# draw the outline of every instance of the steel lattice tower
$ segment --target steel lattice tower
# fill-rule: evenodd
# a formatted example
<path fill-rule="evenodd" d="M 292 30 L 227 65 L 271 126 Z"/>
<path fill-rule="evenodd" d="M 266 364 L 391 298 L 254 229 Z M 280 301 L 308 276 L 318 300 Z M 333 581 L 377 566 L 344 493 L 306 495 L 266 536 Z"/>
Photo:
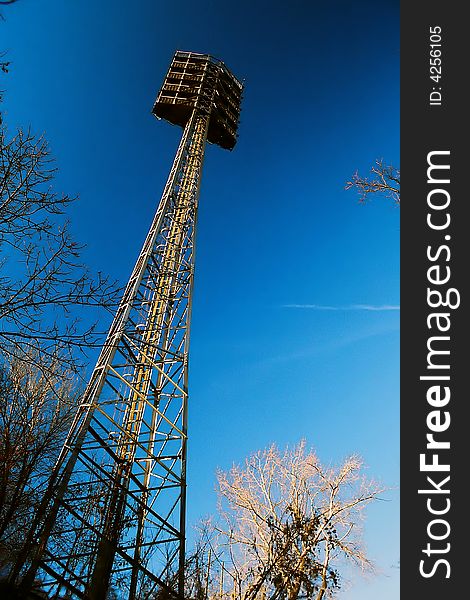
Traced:
<path fill-rule="evenodd" d="M 35 579 L 52 598 L 104 600 L 111 591 L 120 599 L 183 598 L 185 541 L 186 466 L 189 334 L 194 266 L 194 245 L 199 188 L 206 140 L 232 150 L 236 141 L 242 85 L 221 62 L 208 55 L 177 51 L 174 57 L 153 109 L 153 114 L 185 128 L 160 203 L 139 257 L 133 270 L 80 406 L 51 477 L 51 481 L 11 577 L 25 591 L 30 590 Z"/>

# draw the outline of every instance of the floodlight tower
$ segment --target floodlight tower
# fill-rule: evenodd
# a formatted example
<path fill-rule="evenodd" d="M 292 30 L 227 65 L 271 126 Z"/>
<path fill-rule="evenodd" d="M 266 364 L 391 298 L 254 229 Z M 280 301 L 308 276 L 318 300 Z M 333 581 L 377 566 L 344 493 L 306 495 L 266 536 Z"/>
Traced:
<path fill-rule="evenodd" d="M 221 61 L 208 55 L 177 51 L 174 56 L 153 109 L 153 114 L 185 128 L 158 208 L 65 443 L 51 477 L 51 481 L 12 574 L 12 580 L 19 581 L 23 591 L 30 590 L 35 580 L 53 598 L 104 600 L 112 593 L 120 599 L 183 598 L 185 541 L 186 468 L 189 333 L 194 267 L 194 242 L 201 171 L 206 140 L 231 150 L 236 143 L 242 85 Z"/>

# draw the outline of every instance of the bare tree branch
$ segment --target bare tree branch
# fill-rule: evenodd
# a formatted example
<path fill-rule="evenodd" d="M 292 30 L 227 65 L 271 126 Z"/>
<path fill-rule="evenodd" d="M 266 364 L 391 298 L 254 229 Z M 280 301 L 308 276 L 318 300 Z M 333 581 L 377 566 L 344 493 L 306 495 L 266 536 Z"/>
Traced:
<path fill-rule="evenodd" d="M 360 197 L 360 202 L 365 202 L 370 199 L 371 194 L 382 194 L 389 198 L 399 205 L 400 203 L 400 171 L 393 166 L 384 164 L 383 159 L 377 159 L 371 170 L 372 177 L 370 178 L 360 176 L 357 171 L 353 175 L 352 179 L 346 182 L 345 189 L 356 189 Z"/>
<path fill-rule="evenodd" d="M 26 356 L 21 360 L 13 359 L 0 367 L 0 454 L 2 458 L 0 466 L 0 572 L 14 561 L 15 554 L 22 546 L 24 532 L 33 517 L 64 439 L 76 410 L 78 395 L 70 373 L 64 373 L 62 362 L 54 361 L 47 367 L 48 376 L 34 366 L 36 360 L 31 356 Z"/>
<path fill-rule="evenodd" d="M 45 139 L 21 130 L 9 138 L 5 129 L 0 127 L 0 351 L 11 357 L 25 357 L 24 348 L 35 350 L 27 355 L 38 358 L 44 354 L 48 361 L 57 356 L 58 344 L 65 367 L 76 368 L 79 363 L 77 349 L 82 351 L 96 344 L 98 340 L 94 325 L 83 326 L 78 315 L 79 307 L 95 307 L 112 308 L 116 303 L 117 287 L 100 273 L 93 277 L 79 259 L 81 247 L 72 239 L 64 213 L 74 198 L 56 193 L 52 186 L 56 174 L 56 170 Z"/>

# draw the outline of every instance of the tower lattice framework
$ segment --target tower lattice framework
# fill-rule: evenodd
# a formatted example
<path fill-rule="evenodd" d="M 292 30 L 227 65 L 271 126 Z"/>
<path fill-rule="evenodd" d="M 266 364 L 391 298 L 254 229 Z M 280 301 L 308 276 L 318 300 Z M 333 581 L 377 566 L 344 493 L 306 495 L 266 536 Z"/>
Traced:
<path fill-rule="evenodd" d="M 194 265 L 194 246 L 198 199 L 205 145 L 207 140 L 229 149 L 235 146 L 242 86 L 222 62 L 207 55 L 177 51 L 153 109 L 155 115 L 185 128 L 158 208 L 66 440 L 51 476 L 50 483 L 11 576 L 26 593 L 39 581 L 42 589 L 52 598 L 99 600 L 114 596 L 120 599 L 183 598 L 185 546 L 186 471 L 189 336 Z"/>

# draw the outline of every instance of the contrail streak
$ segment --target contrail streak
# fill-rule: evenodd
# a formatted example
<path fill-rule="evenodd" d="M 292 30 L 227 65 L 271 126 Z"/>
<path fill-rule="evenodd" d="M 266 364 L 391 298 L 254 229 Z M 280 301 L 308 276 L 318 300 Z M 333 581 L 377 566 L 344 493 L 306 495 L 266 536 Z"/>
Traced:
<path fill-rule="evenodd" d="M 360 304 L 356 304 L 340 306 L 333 306 L 313 304 L 286 304 L 281 306 L 284 308 L 306 309 L 324 311 L 377 311 L 375 312 L 384 311 L 400 311 L 400 305 L 380 305 Z"/>

